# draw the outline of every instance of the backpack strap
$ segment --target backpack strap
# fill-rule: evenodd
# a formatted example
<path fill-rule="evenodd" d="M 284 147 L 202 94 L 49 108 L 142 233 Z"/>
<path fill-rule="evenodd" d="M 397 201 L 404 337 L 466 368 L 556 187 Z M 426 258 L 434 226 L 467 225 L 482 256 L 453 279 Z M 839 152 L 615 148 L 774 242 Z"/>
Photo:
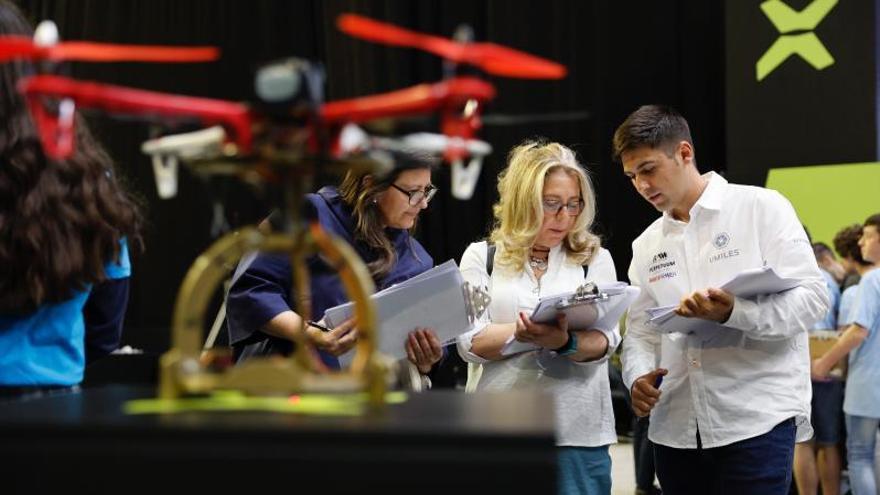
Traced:
<path fill-rule="evenodd" d="M 493 242 L 487 240 L 487 249 L 486 270 L 489 277 L 491 277 L 493 269 L 494 263 L 494 258 L 496 250 L 496 247 Z"/>

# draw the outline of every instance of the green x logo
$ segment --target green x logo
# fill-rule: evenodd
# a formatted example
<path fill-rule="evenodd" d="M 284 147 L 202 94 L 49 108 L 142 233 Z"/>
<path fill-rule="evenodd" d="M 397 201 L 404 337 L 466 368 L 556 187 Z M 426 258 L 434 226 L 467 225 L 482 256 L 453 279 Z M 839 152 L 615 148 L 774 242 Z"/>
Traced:
<path fill-rule="evenodd" d="M 793 31 L 810 31 L 805 33 L 793 34 L 781 34 L 778 38 L 762 56 L 756 64 L 756 70 L 757 82 L 762 80 L 792 55 L 798 55 L 816 69 L 821 70 L 833 64 L 834 59 L 816 35 L 812 32 L 836 4 L 838 0 L 815 0 L 800 12 L 795 11 L 780 0 L 767 0 L 759 6 L 780 33 L 789 33 Z"/>

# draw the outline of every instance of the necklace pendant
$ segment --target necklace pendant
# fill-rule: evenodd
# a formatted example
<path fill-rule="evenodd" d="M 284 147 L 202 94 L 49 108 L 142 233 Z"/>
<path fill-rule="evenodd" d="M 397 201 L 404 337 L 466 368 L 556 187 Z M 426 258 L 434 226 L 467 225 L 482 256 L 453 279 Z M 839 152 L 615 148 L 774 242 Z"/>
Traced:
<path fill-rule="evenodd" d="M 529 265 L 534 269 L 542 271 L 546 271 L 548 265 L 547 260 L 536 258 L 529 258 Z"/>

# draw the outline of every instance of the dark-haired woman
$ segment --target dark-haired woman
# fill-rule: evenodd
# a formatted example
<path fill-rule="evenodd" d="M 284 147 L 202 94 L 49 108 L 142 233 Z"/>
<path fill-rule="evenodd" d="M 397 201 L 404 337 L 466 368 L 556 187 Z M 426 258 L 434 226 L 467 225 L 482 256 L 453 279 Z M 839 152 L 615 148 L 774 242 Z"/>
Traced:
<path fill-rule="evenodd" d="M 0 63 L 0 397 L 37 395 L 73 388 L 82 380 L 85 363 L 113 350 L 119 342 L 128 295 L 129 260 L 128 242 L 139 242 L 140 215 L 135 203 L 117 182 L 109 157 L 91 137 L 84 123 L 77 117 L 76 151 L 69 159 L 57 161 L 47 159 L 40 146 L 38 136 L 22 98 L 16 91 L 18 80 L 34 71 L 28 62 Z M 32 28 L 13 4 L 0 0 L 0 35 L 32 35 Z"/>
<path fill-rule="evenodd" d="M 307 207 L 311 208 L 324 229 L 348 242 L 365 262 L 379 290 L 408 279 L 431 268 L 433 261 L 421 244 L 410 235 L 419 214 L 426 207 L 437 189 L 431 184 L 431 163 L 403 154 L 397 157 L 395 170 L 383 177 L 360 173 L 349 172 L 339 187 L 324 187 L 316 193 L 307 195 Z M 301 330 L 302 318 L 291 309 L 290 296 L 293 282 L 289 260 L 286 255 L 260 254 L 233 283 L 227 301 L 227 315 L 230 340 L 237 362 L 256 355 L 291 354 L 294 337 Z M 313 315 L 320 318 L 327 309 L 348 301 L 341 282 L 335 271 L 317 255 L 308 260 Z M 317 347 L 327 365 L 338 368 L 337 357 L 351 349 L 357 341 L 357 330 L 350 321 L 328 331 L 310 324 L 305 327 L 306 337 Z M 425 375 L 442 356 L 442 347 L 431 330 L 414 328 L 405 344 L 409 360 Z"/>

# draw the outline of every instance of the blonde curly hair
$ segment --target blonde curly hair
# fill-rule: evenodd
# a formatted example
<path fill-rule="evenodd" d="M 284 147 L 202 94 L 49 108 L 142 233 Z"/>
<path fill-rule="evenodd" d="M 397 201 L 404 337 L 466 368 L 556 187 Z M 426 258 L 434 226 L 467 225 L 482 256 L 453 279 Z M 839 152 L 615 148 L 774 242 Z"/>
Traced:
<path fill-rule="evenodd" d="M 561 170 L 577 180 L 584 206 L 571 230 L 562 242 L 568 261 L 580 265 L 588 264 L 601 246 L 600 238 L 590 230 L 596 215 L 595 197 L 591 181 L 585 169 L 579 164 L 573 151 L 557 142 L 527 141 L 511 149 L 508 158 L 508 166 L 499 176 L 498 186 L 499 200 L 493 207 L 495 221 L 489 240 L 498 246 L 497 265 L 515 273 L 521 272 L 524 268 L 531 248 L 542 226 L 544 215 L 542 200 L 544 183 L 549 174 Z"/>

